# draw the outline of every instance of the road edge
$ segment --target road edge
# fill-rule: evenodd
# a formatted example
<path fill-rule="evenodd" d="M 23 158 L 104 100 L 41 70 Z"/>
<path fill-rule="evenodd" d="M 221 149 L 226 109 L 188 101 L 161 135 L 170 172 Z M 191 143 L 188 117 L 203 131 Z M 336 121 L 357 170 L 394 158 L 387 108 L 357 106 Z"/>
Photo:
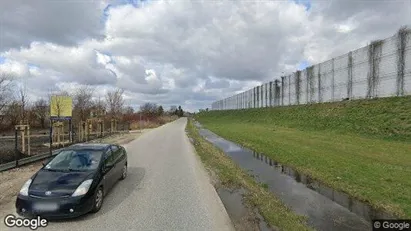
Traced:
<path fill-rule="evenodd" d="M 189 148 L 194 155 L 194 157 L 196 164 L 195 168 L 196 174 L 200 175 L 201 178 L 205 178 L 205 182 L 202 182 L 202 186 L 212 192 L 211 197 L 216 198 L 217 206 L 208 204 L 207 206 L 212 206 L 211 211 L 219 210 L 220 214 L 222 213 L 224 217 L 218 217 L 219 221 L 215 222 L 218 224 L 228 229 L 225 230 L 236 231 L 235 226 L 227 211 L 225 206 L 218 193 L 215 186 L 216 180 L 215 176 L 213 176 L 212 172 L 206 167 L 198 154 L 195 148 L 190 141 L 190 139 L 187 132 L 186 133 L 186 129 L 188 122 L 188 117 L 184 126 L 184 130 L 185 134 L 184 137 L 185 141 L 189 144 Z M 215 227 L 214 231 L 215 230 L 222 230 L 221 227 Z"/>

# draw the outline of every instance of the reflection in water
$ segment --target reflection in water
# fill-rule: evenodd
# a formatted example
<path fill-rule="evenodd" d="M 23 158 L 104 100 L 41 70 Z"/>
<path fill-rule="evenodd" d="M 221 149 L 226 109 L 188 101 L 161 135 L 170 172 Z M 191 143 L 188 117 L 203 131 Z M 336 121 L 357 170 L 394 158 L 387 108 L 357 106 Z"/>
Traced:
<path fill-rule="evenodd" d="M 307 175 L 302 174 L 269 158 L 263 154 L 255 152 L 229 141 L 225 140 L 208 130 L 204 129 L 199 129 L 200 134 L 207 140 L 223 150 L 226 154 L 244 170 L 251 171 L 259 182 L 267 184 L 270 191 L 272 192 L 296 213 L 307 216 L 309 224 L 318 230 L 371 230 L 370 222 L 372 219 L 385 218 L 393 218 L 387 214 L 376 211 L 369 206 L 359 201 L 352 198 L 344 193 L 336 191 L 329 187 L 314 180 Z"/>

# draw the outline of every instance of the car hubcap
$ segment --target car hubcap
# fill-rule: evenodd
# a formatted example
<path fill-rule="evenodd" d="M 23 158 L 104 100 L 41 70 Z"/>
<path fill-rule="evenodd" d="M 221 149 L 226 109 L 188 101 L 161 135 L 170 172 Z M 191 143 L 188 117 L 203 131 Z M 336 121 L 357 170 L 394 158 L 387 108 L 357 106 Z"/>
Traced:
<path fill-rule="evenodd" d="M 123 178 L 125 178 L 127 174 L 127 166 L 124 166 L 123 169 Z"/>
<path fill-rule="evenodd" d="M 101 205 L 103 195 L 101 190 L 100 189 L 97 193 L 96 200 L 96 206 L 98 209 Z"/>

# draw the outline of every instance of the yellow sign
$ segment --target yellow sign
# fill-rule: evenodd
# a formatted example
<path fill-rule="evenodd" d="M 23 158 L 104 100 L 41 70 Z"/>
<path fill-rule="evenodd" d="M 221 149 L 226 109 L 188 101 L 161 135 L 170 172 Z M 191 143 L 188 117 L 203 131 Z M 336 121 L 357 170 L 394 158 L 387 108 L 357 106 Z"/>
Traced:
<path fill-rule="evenodd" d="M 51 96 L 50 112 L 50 116 L 53 117 L 63 118 L 66 117 L 72 117 L 72 98 L 69 96 Z"/>

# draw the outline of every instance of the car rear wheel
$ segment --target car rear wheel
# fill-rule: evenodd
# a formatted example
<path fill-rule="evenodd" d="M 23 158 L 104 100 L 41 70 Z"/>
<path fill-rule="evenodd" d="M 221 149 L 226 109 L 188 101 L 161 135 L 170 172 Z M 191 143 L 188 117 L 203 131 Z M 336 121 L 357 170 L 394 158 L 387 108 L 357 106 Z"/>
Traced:
<path fill-rule="evenodd" d="M 124 180 L 127 176 L 127 164 L 126 164 L 123 166 L 121 178 L 119 179 Z"/>
<path fill-rule="evenodd" d="M 104 196 L 103 193 L 103 189 L 104 188 L 100 187 L 99 188 L 95 194 L 94 199 L 94 203 L 93 208 L 91 212 L 94 213 L 98 212 L 101 208 L 103 203 Z"/>

